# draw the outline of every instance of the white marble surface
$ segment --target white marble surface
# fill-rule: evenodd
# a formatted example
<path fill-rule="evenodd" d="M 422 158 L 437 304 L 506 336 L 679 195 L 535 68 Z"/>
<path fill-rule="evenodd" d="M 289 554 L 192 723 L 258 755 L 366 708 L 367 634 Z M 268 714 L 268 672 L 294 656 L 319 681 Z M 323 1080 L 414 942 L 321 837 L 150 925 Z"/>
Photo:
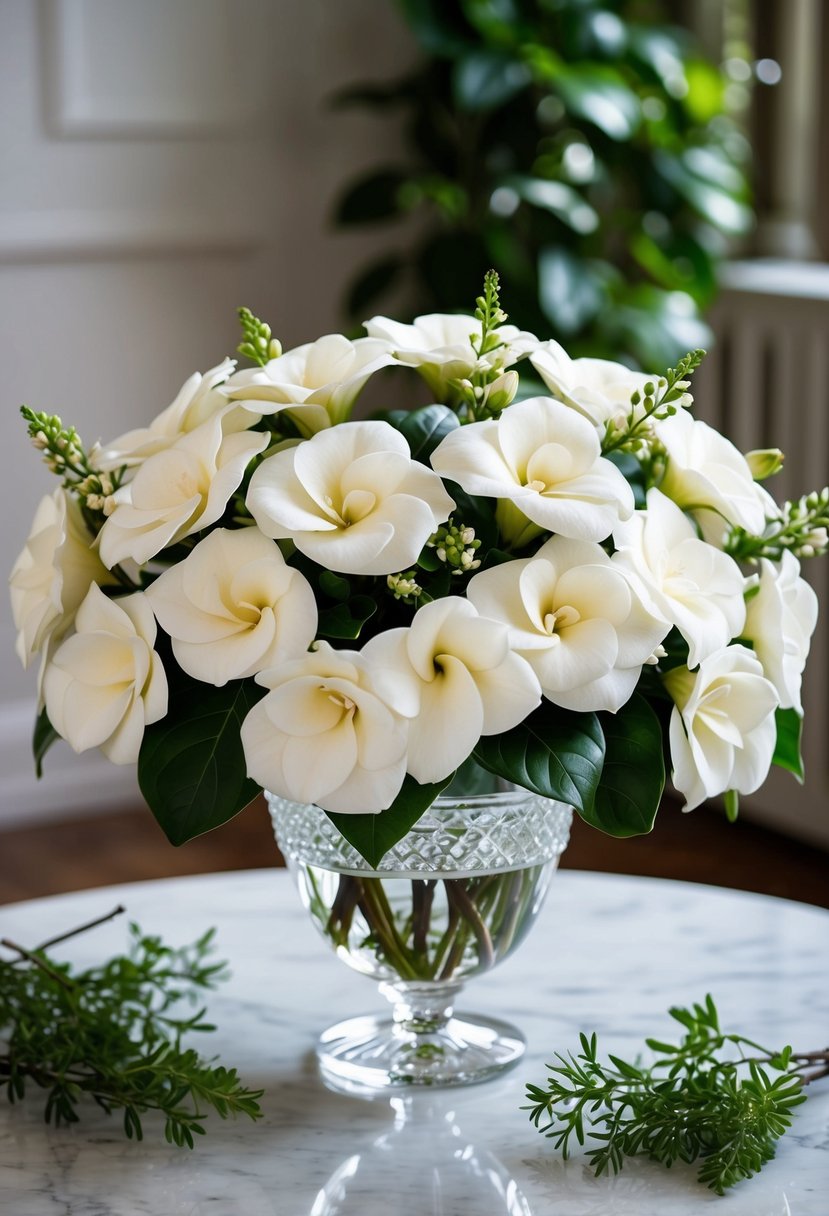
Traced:
<path fill-rule="evenodd" d="M 117 1120 L 89 1110 L 78 1128 L 55 1130 L 40 1123 L 39 1093 L 23 1108 L 0 1107 L 0 1211 L 6 1216 L 346 1216 L 427 1216 L 692 1216 L 710 1210 L 732 1216 L 825 1216 L 829 1211 L 829 1085 L 818 1086 L 764 1172 L 721 1200 L 697 1185 L 690 1167 L 669 1170 L 636 1160 L 616 1178 L 596 1180 L 579 1157 L 563 1164 L 520 1109 L 526 1080 L 541 1081 L 551 1052 L 576 1045 L 579 1029 L 597 1029 L 604 1048 L 634 1054 L 644 1034 L 669 1033 L 666 1007 L 714 994 L 725 1020 L 762 1041 L 810 1049 L 824 1044 L 829 1026 L 829 913 L 803 905 L 676 882 L 567 873 L 557 875 L 540 921 L 518 955 L 471 985 L 463 1006 L 513 1019 L 528 1035 L 529 1053 L 513 1073 L 480 1087 L 420 1094 L 395 1112 L 386 1100 L 367 1102 L 327 1092 L 316 1076 L 313 1048 L 316 1036 L 332 1019 L 385 1005 L 370 983 L 334 959 L 305 916 L 286 873 L 257 871 L 112 888 L 0 908 L 0 933 L 31 944 L 124 902 L 143 927 L 181 944 L 216 924 L 219 953 L 232 961 L 234 978 L 210 998 L 209 1013 L 219 1027 L 208 1047 L 239 1068 L 248 1083 L 266 1087 L 263 1121 L 210 1122 L 208 1134 L 193 1153 L 169 1147 L 149 1117 L 143 1144 L 126 1143 Z M 89 964 L 124 946 L 126 925 L 115 922 L 60 947 L 63 957 Z"/>

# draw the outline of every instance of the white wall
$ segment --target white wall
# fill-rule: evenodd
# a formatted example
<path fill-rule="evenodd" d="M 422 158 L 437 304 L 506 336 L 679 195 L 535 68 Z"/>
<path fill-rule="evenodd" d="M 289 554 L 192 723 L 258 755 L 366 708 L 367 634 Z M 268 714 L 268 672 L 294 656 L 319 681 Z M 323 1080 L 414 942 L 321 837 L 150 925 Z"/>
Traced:
<path fill-rule="evenodd" d="M 414 53 L 410 37 L 389 0 L 85 0 L 0 0 L 0 341 L 3 353 L 0 398 L 4 457 L 0 486 L 0 569 L 8 571 L 24 541 L 37 500 L 55 484 L 27 444 L 17 410 L 22 401 L 73 421 L 85 440 L 111 437 L 160 411 L 191 372 L 218 363 L 237 343 L 235 307 L 244 302 L 265 317 L 288 346 L 338 326 L 342 286 L 377 238 L 333 235 L 328 220 L 337 188 L 361 166 L 376 164 L 385 144 L 393 160 L 394 130 L 357 111 L 332 113 L 324 99 L 347 82 L 401 72 Z M 74 757 L 62 743 L 49 754 L 44 782 L 34 782 L 29 754 L 35 673 L 21 671 L 13 651 L 14 633 L 6 594 L 0 595 L 0 826 L 81 807 L 117 805 L 135 796 L 134 778 L 94 756 Z"/>

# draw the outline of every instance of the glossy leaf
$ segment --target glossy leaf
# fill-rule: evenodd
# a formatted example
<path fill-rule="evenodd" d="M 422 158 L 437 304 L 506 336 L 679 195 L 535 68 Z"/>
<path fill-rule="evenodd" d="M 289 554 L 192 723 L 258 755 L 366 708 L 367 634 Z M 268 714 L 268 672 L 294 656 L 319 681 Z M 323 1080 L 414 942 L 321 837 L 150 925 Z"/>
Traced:
<path fill-rule="evenodd" d="M 451 781 L 454 774 L 450 774 L 445 780 L 432 784 L 419 784 L 407 773 L 400 791 L 389 808 L 377 814 L 352 814 L 328 813 L 331 820 L 345 838 L 371 866 L 376 867 L 386 853 L 408 832 Z"/>
<path fill-rule="evenodd" d="M 389 255 L 370 264 L 350 285 L 346 305 L 349 315 L 353 317 L 362 319 L 363 315 L 368 312 L 378 298 L 382 296 L 394 286 L 403 271 L 404 265 L 403 259 L 396 255 Z"/>
<path fill-rule="evenodd" d="M 581 815 L 586 822 L 615 837 L 627 837 L 649 833 L 652 829 L 665 784 L 662 731 L 658 718 L 648 702 L 640 694 L 635 694 L 616 714 L 604 713 L 599 715 L 604 736 L 606 750 L 603 770 L 593 806 Z"/>
<path fill-rule="evenodd" d="M 44 707 L 36 718 L 32 742 L 36 776 L 39 780 L 43 774 L 43 760 L 48 750 L 60 737 L 50 722 L 46 709 Z"/>
<path fill-rule="evenodd" d="M 456 413 L 446 405 L 432 404 L 413 411 L 405 416 L 397 425 L 397 429 L 406 439 L 410 447 L 412 458 L 429 465 L 431 455 L 445 436 L 460 425 Z"/>
<path fill-rule="evenodd" d="M 347 601 L 319 611 L 318 632 L 320 637 L 344 640 L 354 640 L 358 638 L 366 621 L 372 617 L 377 609 L 376 602 L 368 596 L 357 595 Z"/>
<path fill-rule="evenodd" d="M 168 716 L 146 729 L 138 760 L 138 778 L 141 791 L 155 817 L 172 844 L 179 845 L 230 820 L 260 792 L 260 787 L 248 777 L 240 733 L 241 725 L 251 708 L 267 693 L 251 680 L 232 682 L 218 689 L 182 675 L 172 689 Z"/>
<path fill-rule="evenodd" d="M 562 334 L 572 334 L 583 328 L 599 311 L 605 300 L 605 293 L 587 262 L 561 247 L 550 247 L 542 250 L 539 257 L 538 278 L 540 303 L 546 315 Z"/>
<path fill-rule="evenodd" d="M 599 227 L 599 217 L 594 208 L 588 204 L 578 191 L 566 183 L 539 178 L 525 177 L 509 178 L 509 184 L 523 200 L 532 205 L 550 212 L 574 231 L 583 235 L 594 232 Z"/>
<path fill-rule="evenodd" d="M 355 182 L 340 200 L 336 213 L 336 221 L 343 225 L 355 225 L 393 218 L 400 214 L 399 197 L 400 189 L 407 179 L 400 171 L 389 169 L 371 173 Z"/>
<path fill-rule="evenodd" d="M 774 764 L 792 773 L 802 785 L 805 775 L 801 746 L 803 719 L 793 708 L 784 709 L 778 708 L 775 713 L 777 736 L 773 760 Z"/>
<path fill-rule="evenodd" d="M 456 62 L 454 72 L 454 93 L 457 104 L 463 109 L 472 112 L 489 109 L 502 105 L 530 83 L 531 75 L 526 65 L 509 52 L 496 49 L 481 49 L 466 54 Z"/>
<path fill-rule="evenodd" d="M 570 69 L 562 73 L 556 81 L 556 86 L 569 112 L 593 124 L 615 141 L 629 140 L 636 131 L 641 120 L 641 112 L 638 97 L 624 82 L 623 78 L 615 70 L 583 65 L 576 70 Z"/>
<path fill-rule="evenodd" d="M 591 812 L 601 776 L 605 752 L 605 744 L 599 719 L 593 713 L 581 714 L 563 710 L 547 701 L 514 730 L 497 735 L 482 737 L 472 752 L 477 762 L 496 775 L 543 796 L 571 805 L 584 817 Z"/>

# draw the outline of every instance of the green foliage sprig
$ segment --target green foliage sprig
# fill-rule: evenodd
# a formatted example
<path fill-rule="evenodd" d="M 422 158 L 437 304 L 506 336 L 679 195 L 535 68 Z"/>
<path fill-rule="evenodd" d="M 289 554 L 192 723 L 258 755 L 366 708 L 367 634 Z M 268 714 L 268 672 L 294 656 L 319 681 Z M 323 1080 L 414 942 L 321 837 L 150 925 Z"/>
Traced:
<path fill-rule="evenodd" d="M 34 447 L 43 453 L 43 459 L 49 470 L 57 475 L 66 490 L 76 495 L 83 510 L 91 516 L 91 524 L 96 532 L 113 507 L 112 496 L 121 484 L 125 468 L 103 472 L 96 467 L 94 449 L 88 452 L 75 427 L 66 427 L 59 416 L 35 411 L 24 405 L 19 411 L 27 425 L 28 433 Z"/>
<path fill-rule="evenodd" d="M 45 950 L 124 911 L 120 906 L 115 912 L 29 950 L 4 937 L 0 945 L 14 957 L 0 960 L 0 1085 L 12 1104 L 24 1098 L 30 1084 L 47 1091 L 44 1120 L 57 1126 L 78 1122 L 81 1099 L 90 1098 L 107 1113 L 122 1110 L 125 1135 L 131 1139 L 143 1139 L 142 1115 L 153 1110 L 164 1116 L 164 1136 L 172 1145 L 194 1147 L 194 1136 L 205 1134 L 204 1121 L 210 1108 L 223 1118 L 240 1114 L 259 1119 L 261 1090 L 250 1090 L 241 1083 L 235 1070 L 205 1060 L 181 1042 L 186 1034 L 213 1030 L 202 1007 L 188 1015 L 179 1008 L 184 1001 L 194 1002 L 197 991 L 211 989 L 228 974 L 224 962 L 210 961 L 214 931 L 210 930 L 191 945 L 176 949 L 164 945 L 159 937 L 145 935 L 132 924 L 130 952 L 78 973 L 47 955 Z"/>
<path fill-rule="evenodd" d="M 729 531 L 724 544 L 725 551 L 738 560 L 755 562 L 762 558 L 779 561 L 787 549 L 800 559 L 824 555 L 829 547 L 829 486 L 783 504 L 778 518 L 768 520 L 763 535 L 754 535 L 739 526 L 733 526 Z"/>
<path fill-rule="evenodd" d="M 644 386 L 644 396 L 637 391 L 632 394 L 630 411 L 620 423 L 612 419 L 607 422 L 602 447 L 604 455 L 616 451 L 629 452 L 643 458 L 654 441 L 648 423 L 669 418 L 690 402 L 690 378 L 700 365 L 706 354 L 705 350 L 697 349 L 686 354 L 678 363 L 655 382 L 647 381 Z"/>
<path fill-rule="evenodd" d="M 665 1165 L 702 1159 L 698 1180 L 719 1194 L 755 1174 L 774 1156 L 776 1141 L 790 1128 L 792 1109 L 805 1100 L 804 1085 L 829 1074 L 829 1049 L 796 1054 L 790 1046 L 775 1052 L 741 1035 L 722 1032 L 714 1000 L 708 994 L 704 1003 L 668 1011 L 687 1031 L 678 1045 L 647 1038 L 646 1043 L 656 1057 L 650 1067 L 608 1055 L 609 1064 L 599 1060 L 596 1035 L 580 1035 L 581 1051 L 557 1055 L 545 1086 L 527 1085 L 531 1121 L 568 1158 L 574 1140 L 583 1146 L 587 1135 L 599 1143 L 586 1153 L 597 1175 L 621 1170 L 625 1158 L 642 1154 Z"/>
<path fill-rule="evenodd" d="M 279 357 L 282 352 L 281 343 L 272 337 L 271 327 L 253 314 L 251 310 L 243 306 L 238 308 L 237 312 L 242 330 L 243 340 L 237 347 L 237 353 L 262 367 L 271 359 Z"/>

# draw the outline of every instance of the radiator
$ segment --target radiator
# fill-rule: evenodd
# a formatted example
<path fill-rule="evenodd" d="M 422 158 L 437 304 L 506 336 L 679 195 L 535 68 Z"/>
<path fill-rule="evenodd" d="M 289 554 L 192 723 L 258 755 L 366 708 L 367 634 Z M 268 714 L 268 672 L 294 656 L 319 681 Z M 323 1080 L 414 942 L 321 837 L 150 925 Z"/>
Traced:
<path fill-rule="evenodd" d="M 787 456 L 783 471 L 765 484 L 779 501 L 825 486 L 829 480 L 829 266 L 759 261 L 732 264 L 724 277 L 724 290 L 709 318 L 716 339 L 696 378 L 695 412 L 730 437 L 742 450 L 779 446 Z M 807 781 L 801 788 L 790 775 L 775 769 L 760 792 L 742 801 L 745 813 L 780 831 L 829 847 L 829 557 L 805 563 L 803 571 L 821 598 L 821 613 L 804 682 L 804 755 Z"/>

